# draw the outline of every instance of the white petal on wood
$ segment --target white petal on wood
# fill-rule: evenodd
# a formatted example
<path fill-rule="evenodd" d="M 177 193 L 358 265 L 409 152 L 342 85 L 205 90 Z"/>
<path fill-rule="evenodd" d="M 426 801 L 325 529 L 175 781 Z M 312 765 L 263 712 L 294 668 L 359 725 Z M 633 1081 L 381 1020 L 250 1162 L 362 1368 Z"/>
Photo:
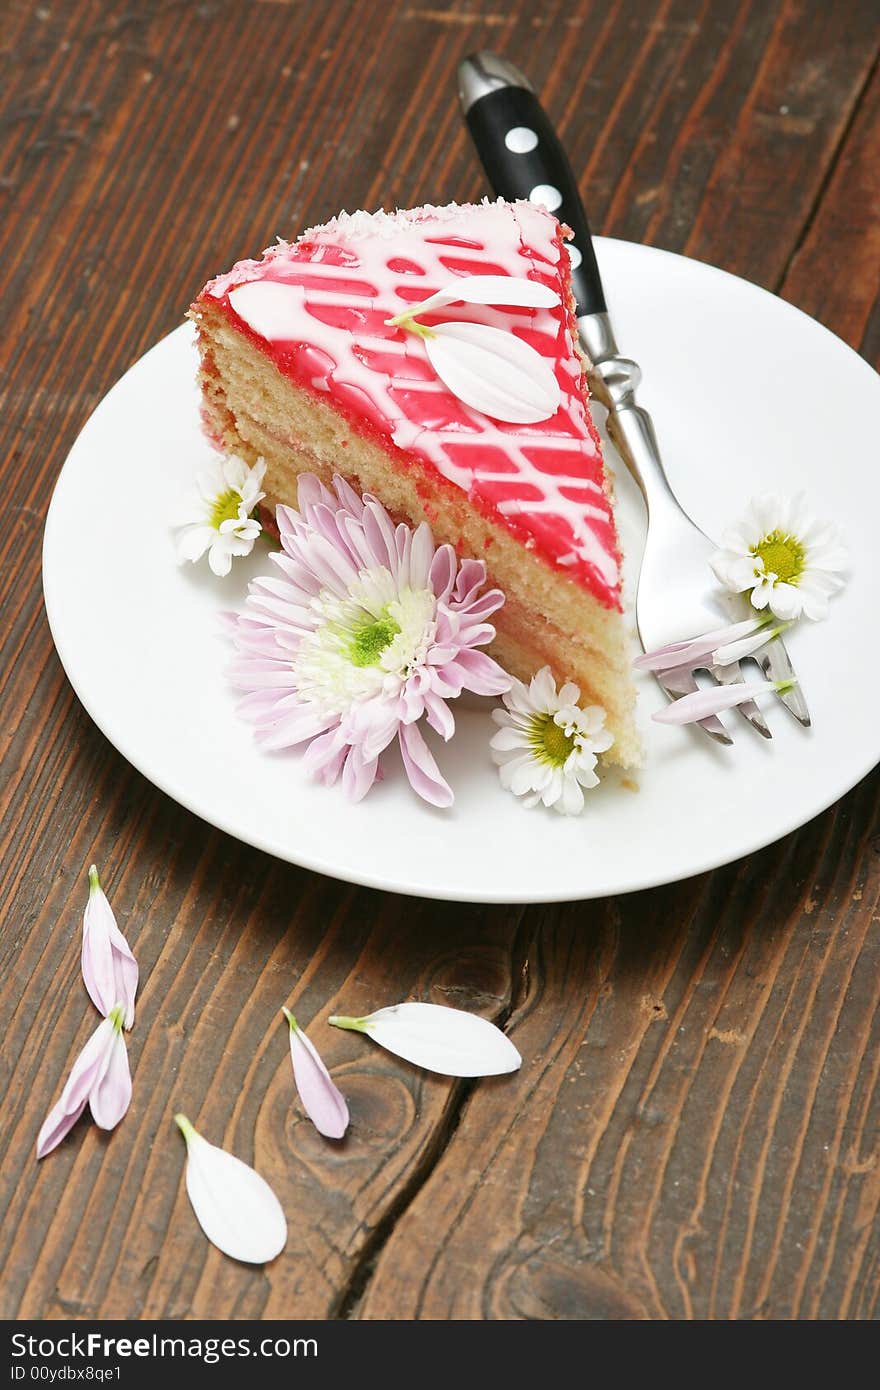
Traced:
<path fill-rule="evenodd" d="M 382 1009 L 360 1020 L 328 1020 L 341 1026 L 355 1025 L 383 1047 L 415 1065 L 447 1076 L 474 1077 L 503 1074 L 517 1070 L 523 1060 L 507 1036 L 491 1022 L 468 1012 L 422 1002 L 408 1002 Z"/>
<path fill-rule="evenodd" d="M 561 396 L 560 388 L 550 363 L 528 344 L 511 333 L 480 324 L 454 322 L 437 325 L 424 340 L 426 352 L 434 370 L 450 391 L 466 404 L 492 418 L 513 423 L 534 423 L 551 417 L 558 408 Z"/>
<path fill-rule="evenodd" d="M 188 1152 L 186 1174 L 187 1192 L 197 1218 L 208 1239 L 224 1253 L 237 1260 L 254 1264 L 268 1263 L 284 1249 L 287 1237 L 287 1223 L 279 1201 L 266 1181 L 252 1168 L 234 1156 L 206 1141 L 182 1116 L 177 1119 L 186 1139 Z"/>
<path fill-rule="evenodd" d="M 495 306 L 511 306 L 533 308 L 549 308 L 559 304 L 559 296 L 557 292 L 534 280 L 512 276 L 488 276 L 465 276 L 455 279 L 447 286 L 417 305 L 412 305 L 407 312 L 411 316 L 421 315 L 457 302 Z"/>

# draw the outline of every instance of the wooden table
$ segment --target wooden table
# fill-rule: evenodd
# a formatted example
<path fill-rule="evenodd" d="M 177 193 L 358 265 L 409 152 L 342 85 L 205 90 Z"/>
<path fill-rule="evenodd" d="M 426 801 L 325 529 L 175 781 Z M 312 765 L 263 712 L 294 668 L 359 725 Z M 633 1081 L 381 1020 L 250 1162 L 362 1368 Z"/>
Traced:
<path fill-rule="evenodd" d="M 2 33 L 2 491 L 3 877 L 0 1313 L 6 1317 L 699 1318 L 868 1318 L 876 1314 L 880 1279 L 878 1045 L 880 834 L 876 773 L 817 821 L 746 862 L 667 888 L 612 900 L 532 909 L 449 906 L 361 890 L 276 862 L 206 826 L 151 787 L 103 738 L 73 696 L 52 647 L 40 596 L 40 541 L 51 486 L 83 421 L 121 372 L 179 322 L 192 294 L 212 272 L 340 209 L 475 198 L 485 189 L 455 105 L 454 65 L 467 50 L 491 45 L 529 70 L 562 130 L 597 230 L 709 260 L 782 294 L 880 364 L 880 14 L 872 0 L 604 0 L 485 0 L 178 3 L 173 0 L 6 0 Z M 85 867 L 97 859 L 142 968 L 143 990 L 130 1048 L 136 1084 L 129 1117 L 109 1140 L 84 1123 L 48 1162 L 34 1161 L 36 1130 L 95 1018 L 77 978 Z M 321 1021 L 339 1005 L 356 1014 L 408 995 L 474 1009 L 504 1024 L 526 1058 L 520 1074 L 498 1082 L 465 1085 L 423 1075 Z M 176 1109 L 268 1174 L 291 1217 L 288 1251 L 267 1270 L 234 1265 L 201 1238 L 182 1190 L 183 1147 L 170 1119 Z M 311 1025 L 351 1099 L 353 1130 L 342 1149 L 322 1143 L 293 1102 L 281 1003 Z M 866 440 L 865 467 L 876 467 L 876 440 Z"/>

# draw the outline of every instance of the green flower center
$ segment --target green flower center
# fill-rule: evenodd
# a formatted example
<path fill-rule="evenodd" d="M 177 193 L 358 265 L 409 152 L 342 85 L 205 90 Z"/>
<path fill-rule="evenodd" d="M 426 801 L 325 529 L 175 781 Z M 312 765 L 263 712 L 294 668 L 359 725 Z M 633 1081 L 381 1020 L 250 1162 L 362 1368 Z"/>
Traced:
<path fill-rule="evenodd" d="M 380 617 L 364 624 L 355 630 L 347 649 L 347 656 L 353 666 L 360 668 L 369 667 L 378 665 L 383 653 L 402 629 L 390 614 L 386 608 Z"/>
<path fill-rule="evenodd" d="M 781 583 L 796 584 L 803 573 L 805 557 L 805 548 L 794 536 L 775 530 L 763 538 L 754 549 L 753 553 L 763 560 L 765 573 L 775 573 Z"/>
<path fill-rule="evenodd" d="M 548 762 L 556 766 L 563 766 L 576 746 L 574 736 L 567 734 L 563 728 L 556 724 L 551 714 L 541 714 L 534 717 L 530 734 L 530 743 L 535 754 L 541 761 Z"/>
<path fill-rule="evenodd" d="M 242 499 L 239 493 L 231 488 L 217 496 L 211 512 L 210 523 L 218 531 L 222 523 L 227 520 L 238 520 L 238 509 Z"/>

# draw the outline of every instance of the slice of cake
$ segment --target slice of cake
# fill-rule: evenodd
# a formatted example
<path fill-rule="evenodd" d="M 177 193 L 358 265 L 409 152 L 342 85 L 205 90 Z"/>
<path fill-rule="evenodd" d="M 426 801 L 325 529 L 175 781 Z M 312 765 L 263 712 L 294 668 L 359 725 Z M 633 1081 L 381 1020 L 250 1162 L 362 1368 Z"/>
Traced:
<path fill-rule="evenodd" d="M 400 521 L 429 523 L 436 540 L 487 562 L 490 583 L 505 591 L 492 653 L 511 673 L 527 681 L 543 665 L 578 684 L 586 700 L 604 705 L 615 742 L 606 758 L 627 767 L 640 760 L 620 588 L 620 555 L 608 483 L 587 396 L 583 358 L 579 354 L 562 227 L 550 213 L 529 202 L 483 204 L 340 216 L 237 266 L 207 285 L 189 311 L 197 325 L 205 426 L 218 445 L 251 461 L 264 457 L 267 504 L 296 504 L 297 475 L 312 471 L 327 481 L 338 472 L 360 492 L 373 493 Z M 558 386 L 558 405 L 550 417 L 526 424 L 491 417 L 448 389 L 430 362 L 423 337 L 389 321 L 465 276 L 533 280 L 551 290 L 552 307 L 526 308 L 494 298 L 491 305 L 449 302 L 425 316 L 424 324 L 476 323 L 514 334 L 547 361 Z"/>

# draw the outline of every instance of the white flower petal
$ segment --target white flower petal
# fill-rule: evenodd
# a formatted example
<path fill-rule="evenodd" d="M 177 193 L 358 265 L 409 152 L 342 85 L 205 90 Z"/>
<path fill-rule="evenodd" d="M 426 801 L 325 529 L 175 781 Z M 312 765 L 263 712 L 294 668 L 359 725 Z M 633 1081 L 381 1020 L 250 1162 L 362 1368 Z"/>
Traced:
<path fill-rule="evenodd" d="M 274 281 L 262 280 L 241 285 L 231 290 L 228 297 L 229 302 L 235 313 L 256 333 L 269 341 L 289 339 L 302 308 L 304 292 L 301 287 Z"/>
<path fill-rule="evenodd" d="M 224 457 L 223 470 L 226 483 L 229 488 L 241 493 L 247 482 L 249 475 L 248 465 L 238 455 L 230 454 Z"/>
<path fill-rule="evenodd" d="M 601 735 L 602 739 L 613 737 L 604 729 L 606 713 L 603 707 L 595 705 L 584 707 L 581 713 L 581 723 L 582 731 L 588 734 L 593 739 Z"/>
<path fill-rule="evenodd" d="M 278 1199 L 266 1181 L 250 1167 L 234 1156 L 212 1145 L 197 1132 L 182 1114 L 174 1117 L 185 1137 L 187 1145 L 186 1188 L 194 1212 L 208 1239 L 229 1257 L 248 1263 L 263 1264 L 274 1259 L 284 1247 L 287 1237 L 287 1223 Z"/>
<path fill-rule="evenodd" d="M 516 762 L 509 764 L 509 777 L 508 786 L 515 796 L 522 795 L 534 789 L 545 788 L 547 784 L 546 780 L 542 775 L 542 764 L 529 753 Z"/>
<path fill-rule="evenodd" d="M 770 591 L 768 597 L 768 602 L 772 612 L 783 621 L 791 621 L 800 615 L 803 605 L 803 598 L 798 588 L 789 584 L 776 582 Z"/>
<path fill-rule="evenodd" d="M 203 501 L 211 505 L 216 497 L 226 490 L 227 486 L 223 470 L 223 455 L 216 454 L 196 473 L 196 488 Z"/>
<path fill-rule="evenodd" d="M 778 528 L 784 529 L 783 518 L 784 503 L 778 496 L 771 494 L 764 494 L 753 499 L 750 508 L 751 530 L 755 540 L 759 540 Z"/>
<path fill-rule="evenodd" d="M 530 712 L 534 711 L 547 713 L 555 711 L 557 696 L 555 685 L 549 666 L 544 666 L 532 677 L 528 691 Z"/>
<path fill-rule="evenodd" d="M 214 574 L 218 577 L 224 577 L 230 573 L 232 565 L 232 551 L 228 536 L 224 536 L 214 541 L 209 550 L 208 555 L 209 566 Z"/>
<path fill-rule="evenodd" d="M 173 523 L 178 532 L 176 540 L 178 560 L 196 562 L 207 550 L 209 565 L 215 574 L 222 576 L 230 571 L 233 557 L 249 554 L 262 528 L 258 517 L 249 515 L 266 494 L 258 489 L 266 468 L 262 458 L 251 468 L 236 455 L 216 455 L 197 475 L 198 498 L 185 513 L 181 510 Z M 237 516 L 225 518 L 217 527 L 216 520 L 218 504 L 222 503 L 221 516 L 238 494 Z"/>
<path fill-rule="evenodd" d="M 186 525 L 180 532 L 177 538 L 177 554 L 179 562 L 196 562 L 213 543 L 216 536 L 214 528 L 201 523 Z"/>
<path fill-rule="evenodd" d="M 824 595 L 810 594 L 804 592 L 802 598 L 802 615 L 813 621 L 820 621 L 827 617 L 829 607 L 827 599 Z"/>
<path fill-rule="evenodd" d="M 559 688 L 558 697 L 561 708 L 574 707 L 578 706 L 581 696 L 580 688 L 572 682 L 566 682 Z"/>
<path fill-rule="evenodd" d="M 827 615 L 827 597 L 843 587 L 847 558 L 838 526 L 810 516 L 805 497 L 802 493 L 787 499 L 768 494 L 752 499 L 740 524 L 723 532 L 724 546 L 711 557 L 710 565 L 720 583 L 733 592 L 750 592 L 751 604 L 758 610 L 768 609 L 786 623 L 803 615 L 818 619 Z M 792 537 L 799 545 L 801 554 L 788 582 L 766 569 L 764 558 L 755 552 L 776 532 L 782 537 Z M 724 662 L 740 659 L 747 653 L 736 647 L 721 654 Z"/>
<path fill-rule="evenodd" d="M 732 592 L 741 592 L 750 588 L 755 582 L 756 571 L 763 571 L 763 560 L 754 556 L 749 551 L 744 555 L 736 555 L 725 550 L 717 552 L 710 560 L 710 565 L 718 581 Z"/>
<path fill-rule="evenodd" d="M 465 404 L 495 419 L 516 423 L 533 423 L 550 418 L 558 408 L 561 397 L 560 387 L 549 361 L 527 343 L 510 333 L 481 324 L 469 323 L 443 323 L 431 329 L 431 336 L 424 339 L 425 349 L 432 366 L 445 385 Z"/>
<path fill-rule="evenodd" d="M 520 276 L 459 276 L 443 289 L 416 305 L 412 305 L 405 311 L 406 317 L 414 317 L 458 302 L 481 305 L 554 308 L 559 302 L 559 296 L 554 290 L 536 281 Z"/>
<path fill-rule="evenodd" d="M 494 720 L 500 727 L 490 740 L 490 754 L 498 769 L 502 786 L 521 798 L 525 808 L 541 803 L 564 814 L 578 814 L 584 807 L 583 788 L 597 785 L 599 780 L 594 771 L 597 754 L 609 750 L 614 737 L 605 727 L 605 710 L 596 704 L 582 708 L 572 701 L 580 698 L 580 689 L 572 683 L 564 683 L 558 692 L 550 667 L 544 667 L 533 676 L 528 688 L 518 682 L 503 698 L 506 709 L 493 713 Z M 567 753 L 549 751 L 544 739 L 548 715 L 572 742 Z"/>
<path fill-rule="evenodd" d="M 581 786 L 588 789 L 592 789 L 599 784 L 599 778 L 595 771 L 595 757 L 592 766 L 578 766 L 575 770 L 575 775 Z"/>
<path fill-rule="evenodd" d="M 428 1003 L 408 1002 L 385 1008 L 358 1020 L 336 1016 L 328 1019 L 332 1025 L 364 1032 L 383 1047 L 413 1064 L 444 1075 L 462 1077 L 498 1075 L 518 1070 L 522 1061 L 520 1054 L 503 1032 L 487 1020 L 468 1012 Z"/>
<path fill-rule="evenodd" d="M 603 729 L 590 734 L 590 746 L 593 753 L 598 754 L 606 751 L 611 748 L 614 742 L 614 736 L 608 729 Z"/>
<path fill-rule="evenodd" d="M 527 735 L 524 730 L 509 726 L 498 731 L 490 741 L 490 747 L 500 752 L 505 752 L 528 749 L 529 745 Z"/>
<path fill-rule="evenodd" d="M 554 804 L 556 810 L 562 814 L 571 816 L 580 814 L 583 809 L 585 802 L 582 787 L 576 777 L 570 776 L 564 779 L 561 796 Z"/>
<path fill-rule="evenodd" d="M 502 786 L 507 790 L 513 790 L 513 781 L 517 777 L 519 769 L 524 766 L 537 765 L 530 750 L 526 750 L 520 753 L 505 754 L 492 750 L 493 761 L 499 766 L 499 775 Z M 525 790 L 530 790 L 531 782 L 527 781 Z"/>
<path fill-rule="evenodd" d="M 728 642 L 717 647 L 711 655 L 713 665 L 721 667 L 738 662 L 754 654 L 780 633 L 781 628 L 763 624 L 749 635 L 739 640 Z"/>

